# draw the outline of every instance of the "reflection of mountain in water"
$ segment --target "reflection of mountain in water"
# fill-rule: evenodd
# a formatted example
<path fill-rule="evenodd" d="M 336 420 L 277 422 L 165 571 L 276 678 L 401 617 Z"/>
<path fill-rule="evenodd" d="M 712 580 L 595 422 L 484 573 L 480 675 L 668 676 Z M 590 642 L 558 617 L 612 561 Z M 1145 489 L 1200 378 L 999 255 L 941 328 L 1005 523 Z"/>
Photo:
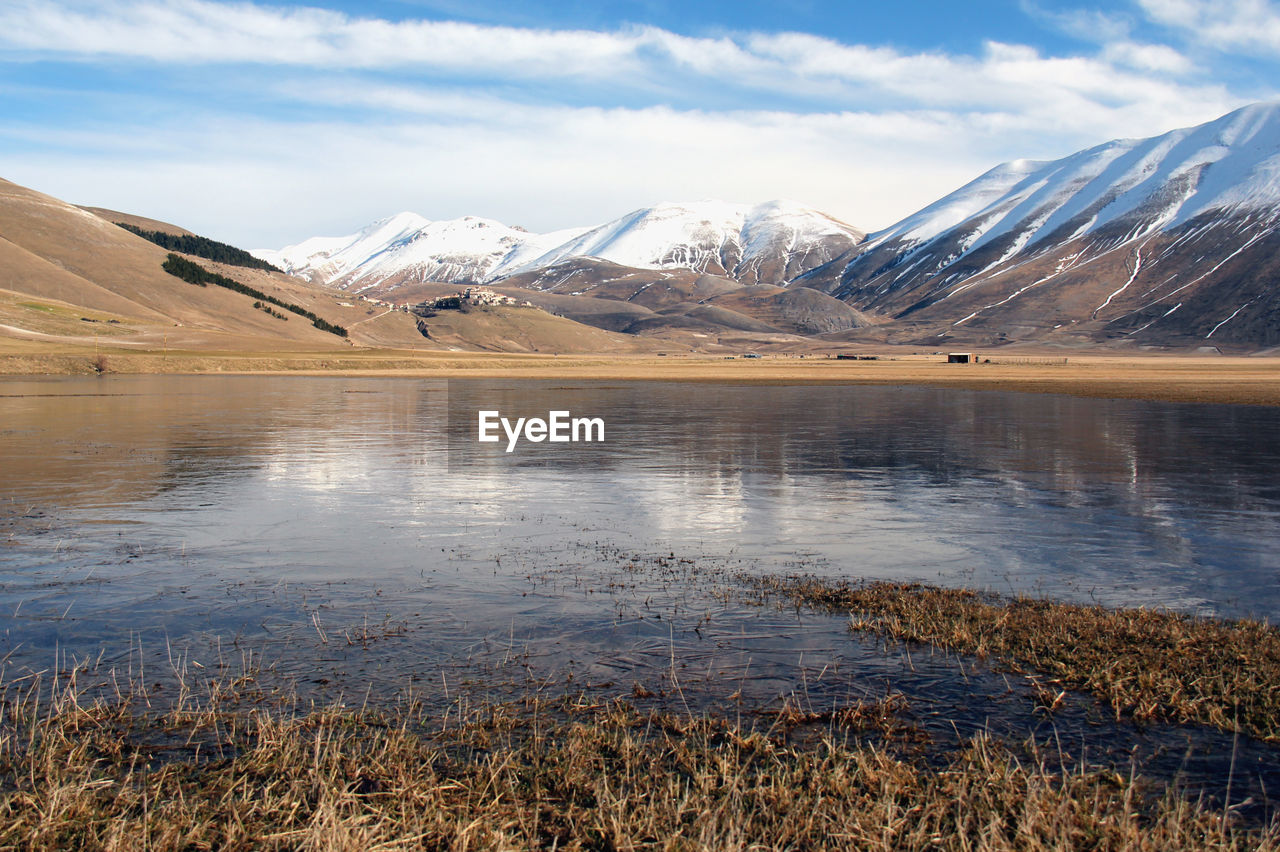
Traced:
<path fill-rule="evenodd" d="M 153 538 L 236 549 L 237 559 L 254 559 L 255 541 L 270 541 L 282 559 L 293 542 L 307 551 L 299 563 L 330 578 L 374 561 L 396 571 L 427 543 L 452 536 L 499 553 L 510 551 L 514 529 L 548 541 L 602 540 L 621 547 L 745 555 L 766 571 L 785 565 L 855 577 L 895 577 L 984 584 L 1124 602 L 1280 613 L 1280 594 L 1256 592 L 1275 585 L 1272 552 L 1280 539 L 1279 451 L 1264 438 L 1277 432 L 1277 410 L 892 387 L 720 385 L 705 384 L 238 377 L 116 377 L 105 380 L 12 382 L 9 435 L 0 452 L 10 499 L 59 513 L 82 509 L 151 526 Z M 562 410 L 606 420 L 606 440 L 599 444 L 521 444 L 515 453 L 475 442 L 476 412 L 482 407 L 513 418 Z"/>
<path fill-rule="evenodd" d="M 763 387 L 686 384 L 576 385 L 500 382 L 451 382 L 449 436 L 456 463 L 622 470 L 633 467 L 727 473 L 746 471 L 773 476 L 805 474 L 871 482 L 904 475 L 931 485 L 955 485 L 968 479 L 999 480 L 1062 494 L 1067 502 L 1085 502 L 1104 484 L 1143 500 L 1161 489 L 1197 491 L 1197 504 L 1249 511 L 1280 501 L 1280 487 L 1268 473 L 1277 453 L 1263 437 L 1277 424 L 1276 411 L 1264 408 L 1186 405 L 1041 395 L 854 386 Z M 477 409 L 500 409 L 506 417 L 545 416 L 551 408 L 605 417 L 609 436 L 604 444 L 557 445 L 520 442 L 515 453 L 505 453 L 505 444 L 484 447 L 475 442 Z"/>
<path fill-rule="evenodd" d="M 63 508 L 137 503 L 170 492 L 197 491 L 264 476 L 296 475 L 313 478 L 318 486 L 346 484 L 369 468 L 362 457 L 371 445 L 392 441 L 410 445 L 423 439 L 420 422 L 430 422 L 432 406 L 443 411 L 443 382 L 315 381 L 297 376 L 288 380 L 223 377 L 130 376 L 83 380 L 6 381 L 6 441 L 0 445 L 0 466 L 5 470 L 6 497 L 52 503 Z"/>
<path fill-rule="evenodd" d="M 973 581 L 1110 600 L 1251 609 L 1260 605 L 1249 584 L 1267 582 L 1267 542 L 1280 542 L 1280 490 L 1268 472 L 1278 468 L 1277 450 L 1261 437 L 1276 432 L 1276 410 L 915 388 L 722 386 L 687 384 L 645 384 L 571 387 L 497 381 L 450 384 L 450 470 L 500 478 L 538 470 L 540 486 L 563 501 L 587 500 L 595 477 L 616 483 L 615 492 L 644 492 L 631 511 L 637 523 L 673 536 L 705 529 L 714 517 L 725 540 L 776 542 L 829 559 L 835 571 L 924 578 L 961 570 Z M 475 410 L 483 404 L 519 416 L 544 415 L 553 407 L 604 416 L 610 428 L 606 445 L 520 445 L 514 453 L 475 443 Z M 555 489 L 555 481 L 577 481 L 577 488 Z"/>

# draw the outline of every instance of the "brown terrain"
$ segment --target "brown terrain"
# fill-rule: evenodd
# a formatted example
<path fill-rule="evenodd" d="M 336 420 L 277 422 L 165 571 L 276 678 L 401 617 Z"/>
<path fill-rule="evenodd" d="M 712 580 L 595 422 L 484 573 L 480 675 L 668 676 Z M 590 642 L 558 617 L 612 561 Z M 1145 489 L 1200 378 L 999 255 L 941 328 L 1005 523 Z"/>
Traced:
<path fill-rule="evenodd" d="M 788 288 L 770 284 L 746 284 L 725 276 L 680 269 L 656 270 L 631 268 L 591 258 L 571 260 L 539 271 L 508 277 L 489 289 L 527 301 L 545 310 L 586 325 L 642 337 L 710 338 L 720 333 L 732 336 L 745 332 L 770 342 L 868 327 L 877 321 L 827 294 L 808 288 Z M 459 286 L 407 281 L 396 278 L 367 289 L 369 296 L 410 303 L 458 291 Z"/>
<path fill-rule="evenodd" d="M 1015 342 L 1118 349 L 1152 347 L 1247 353 L 1280 346 L 1280 297 L 1274 285 L 1280 272 L 1280 233 L 1274 213 L 1212 211 L 1171 230 L 1158 230 L 1139 240 L 1130 237 L 1150 226 L 1148 209 L 1079 237 L 1072 235 L 1086 217 L 1077 218 L 1020 249 L 1017 229 L 968 254 L 962 254 L 977 224 L 971 219 L 922 244 L 897 239 L 856 251 L 799 277 L 793 284 L 820 289 L 872 315 L 892 320 L 881 327 L 886 341 L 939 345 L 997 346 Z"/>

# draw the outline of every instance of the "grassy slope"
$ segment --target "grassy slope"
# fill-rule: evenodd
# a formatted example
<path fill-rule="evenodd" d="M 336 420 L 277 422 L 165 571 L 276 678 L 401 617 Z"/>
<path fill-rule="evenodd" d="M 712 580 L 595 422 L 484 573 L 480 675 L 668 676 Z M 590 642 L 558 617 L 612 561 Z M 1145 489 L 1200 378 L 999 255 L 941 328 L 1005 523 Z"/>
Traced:
<path fill-rule="evenodd" d="M 56 371 L 78 369 L 63 362 L 83 351 L 106 349 L 209 352 L 279 353 L 349 351 L 356 345 L 401 348 L 509 349 L 513 351 L 633 351 L 631 340 L 534 311 L 505 309 L 438 322 L 439 340 L 423 338 L 413 317 L 362 302 L 350 295 L 321 288 L 290 276 L 194 259 L 204 267 L 309 310 L 352 331 L 350 342 L 319 330 L 297 315 L 281 320 L 253 307 L 253 299 L 221 288 L 192 286 L 161 270 L 167 251 L 112 224 L 115 220 L 172 233 L 189 233 L 176 225 L 100 208 L 80 208 L 0 179 L 0 317 L 0 349 L 29 359 L 47 355 Z"/>
<path fill-rule="evenodd" d="M 11 246 L 6 258 L 14 263 L 0 286 L 20 293 L 119 314 L 140 331 L 161 332 L 180 339 L 189 335 L 178 328 L 199 331 L 192 339 L 203 339 L 209 332 L 321 344 L 323 333 L 302 322 L 282 322 L 252 308 L 252 299 L 218 288 L 198 288 L 181 281 L 161 270 L 166 251 L 90 213 L 50 197 L 7 182 L 0 182 L 0 229 Z"/>

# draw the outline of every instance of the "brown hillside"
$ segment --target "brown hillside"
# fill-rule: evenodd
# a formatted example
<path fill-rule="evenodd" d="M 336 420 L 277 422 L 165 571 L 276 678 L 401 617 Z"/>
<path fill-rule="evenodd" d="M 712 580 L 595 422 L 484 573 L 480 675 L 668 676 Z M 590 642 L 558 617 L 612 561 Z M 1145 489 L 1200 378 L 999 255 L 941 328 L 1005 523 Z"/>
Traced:
<path fill-rule="evenodd" d="M 161 267 L 167 251 L 79 207 L 0 179 L 0 289 L 54 303 L 102 312 L 145 339 L 160 337 L 171 343 L 231 345 L 240 337 L 323 346 L 345 346 L 341 339 L 313 327 L 307 319 L 292 315 L 285 321 L 253 308 L 253 298 L 218 287 L 197 287 L 168 274 Z M 332 322 L 343 323 L 334 298 L 280 276 L 196 260 L 207 268 L 308 308 Z M 130 218 L 148 226 L 176 227 L 140 217 Z"/>
<path fill-rule="evenodd" d="M 633 340 L 530 308 L 500 308 L 434 320 L 427 338 L 412 315 L 280 273 L 231 266 L 195 257 L 190 258 L 207 270 L 231 278 L 283 302 L 297 305 L 349 330 L 350 340 L 317 329 L 307 319 L 277 306 L 266 305 L 284 318 L 254 307 L 255 298 L 217 286 L 200 287 L 181 280 L 161 269 L 169 252 L 112 223 L 121 221 L 145 229 L 181 234 L 191 233 L 176 225 L 104 208 L 82 208 L 0 179 L 0 348 L 25 351 L 31 347 L 97 351 L 99 347 L 244 351 L 348 350 L 361 346 L 413 349 L 451 349 L 541 352 L 631 351 L 644 346 Z"/>

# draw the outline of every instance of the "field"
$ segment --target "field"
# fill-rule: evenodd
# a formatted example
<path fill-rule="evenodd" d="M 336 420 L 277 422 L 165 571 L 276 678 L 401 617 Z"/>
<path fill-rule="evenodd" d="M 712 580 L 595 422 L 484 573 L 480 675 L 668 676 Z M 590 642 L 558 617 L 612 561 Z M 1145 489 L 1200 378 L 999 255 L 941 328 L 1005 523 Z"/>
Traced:
<path fill-rule="evenodd" d="M 945 353 L 882 349 L 861 351 L 869 360 L 836 360 L 831 352 L 771 353 L 752 359 L 716 354 L 654 354 L 572 355 L 457 352 L 346 346 L 328 351 L 278 349 L 274 351 L 109 348 L 107 339 L 100 341 L 101 348 L 9 339 L 0 341 L 0 374 L 86 374 L 98 371 L 98 359 L 105 356 L 104 370 L 119 373 L 292 373 L 476 378 L 583 379 L 752 383 L 840 383 L 890 385 L 924 385 L 970 389 L 1066 394 L 1093 397 L 1280 406 L 1280 357 L 1191 356 L 1170 354 L 1128 355 L 1031 351 L 978 353 L 979 364 L 947 364 Z"/>

